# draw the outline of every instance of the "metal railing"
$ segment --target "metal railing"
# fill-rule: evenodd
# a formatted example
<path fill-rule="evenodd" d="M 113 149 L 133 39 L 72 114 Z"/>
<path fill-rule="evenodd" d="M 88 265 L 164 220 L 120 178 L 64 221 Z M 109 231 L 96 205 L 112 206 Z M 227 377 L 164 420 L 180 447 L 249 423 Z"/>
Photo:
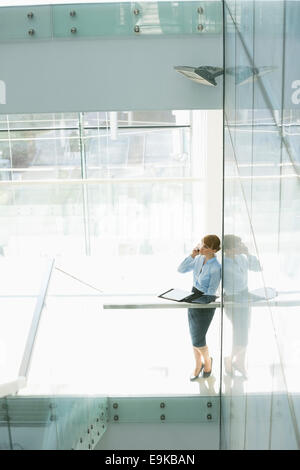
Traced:
<path fill-rule="evenodd" d="M 0 398 L 10 395 L 14 395 L 22 388 L 26 387 L 33 351 L 38 329 L 44 306 L 50 279 L 54 266 L 55 261 L 53 258 L 47 267 L 44 275 L 42 281 L 38 297 L 36 303 L 29 332 L 24 350 L 23 356 L 19 370 L 18 377 L 14 380 L 1 384 L 0 385 Z"/>

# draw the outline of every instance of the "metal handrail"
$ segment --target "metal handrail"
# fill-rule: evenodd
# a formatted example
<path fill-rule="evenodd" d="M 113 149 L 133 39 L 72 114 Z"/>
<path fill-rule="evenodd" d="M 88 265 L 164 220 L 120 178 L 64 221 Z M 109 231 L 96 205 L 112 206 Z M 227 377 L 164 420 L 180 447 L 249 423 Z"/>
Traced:
<path fill-rule="evenodd" d="M 45 274 L 42 280 L 41 286 L 34 310 L 33 316 L 22 359 L 17 379 L 0 385 L 0 398 L 10 395 L 16 394 L 20 389 L 26 387 L 28 375 L 30 367 L 34 346 L 43 309 L 52 272 L 54 267 L 55 259 L 52 259 L 47 267 Z"/>
<path fill-rule="evenodd" d="M 23 357 L 19 371 L 19 377 L 25 377 L 27 378 L 30 366 L 32 355 L 39 324 L 47 293 L 49 283 L 52 273 L 54 267 L 55 259 L 52 259 L 49 265 L 46 270 L 46 272 L 41 284 L 40 293 L 37 300 L 30 329 L 29 333 L 25 347 Z"/>

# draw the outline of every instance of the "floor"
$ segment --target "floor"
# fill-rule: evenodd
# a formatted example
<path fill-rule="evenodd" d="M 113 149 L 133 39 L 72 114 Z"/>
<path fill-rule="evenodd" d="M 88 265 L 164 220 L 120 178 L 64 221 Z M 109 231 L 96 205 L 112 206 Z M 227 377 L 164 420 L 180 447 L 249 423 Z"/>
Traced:
<path fill-rule="evenodd" d="M 187 313 L 185 309 L 103 310 L 100 297 L 49 298 L 40 327 L 32 362 L 28 386 L 22 393 L 89 394 L 103 394 L 107 396 L 149 396 L 198 395 L 196 394 L 213 395 L 218 394 L 219 388 L 219 309 L 217 310 L 208 335 L 208 343 L 211 347 L 211 354 L 214 358 L 214 374 L 208 379 L 200 379 L 192 384 L 189 379 L 189 374 L 193 371 L 194 363 L 193 353 L 190 341 L 187 322 Z"/>

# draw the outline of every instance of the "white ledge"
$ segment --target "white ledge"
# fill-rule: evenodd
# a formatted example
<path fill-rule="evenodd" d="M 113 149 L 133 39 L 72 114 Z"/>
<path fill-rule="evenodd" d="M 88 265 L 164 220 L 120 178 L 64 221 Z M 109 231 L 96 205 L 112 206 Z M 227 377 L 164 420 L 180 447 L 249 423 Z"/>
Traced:
<path fill-rule="evenodd" d="M 104 309 L 172 309 L 179 308 L 183 309 L 192 308 L 204 309 L 209 308 L 221 308 L 221 301 L 212 302 L 208 304 L 198 304 L 183 302 L 179 302 L 168 300 L 163 300 L 154 296 L 142 298 L 135 296 L 125 296 L 123 297 L 106 298 L 104 303 L 102 305 Z M 254 307 L 285 307 L 300 306 L 300 300 L 277 300 L 273 299 L 271 300 L 253 301 L 249 302 L 249 306 Z M 245 302 L 238 302 L 226 301 L 224 305 L 226 309 L 226 306 L 231 307 L 235 305 L 245 305 Z"/>

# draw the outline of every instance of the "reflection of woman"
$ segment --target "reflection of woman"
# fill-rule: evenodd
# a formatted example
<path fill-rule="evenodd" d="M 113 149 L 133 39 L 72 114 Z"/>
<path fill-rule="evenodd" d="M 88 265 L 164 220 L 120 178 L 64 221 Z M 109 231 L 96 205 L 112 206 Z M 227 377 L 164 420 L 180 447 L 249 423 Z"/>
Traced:
<path fill-rule="evenodd" d="M 203 238 L 201 246 L 194 247 L 191 255 L 186 258 L 178 267 L 179 272 L 184 273 L 193 270 L 193 290 L 195 288 L 207 296 L 207 302 L 215 299 L 215 294 L 220 282 L 221 276 L 221 266 L 214 254 L 220 250 L 220 239 L 215 235 L 208 235 Z M 212 362 L 206 342 L 206 334 L 215 312 L 215 308 L 188 308 L 188 315 L 189 327 L 196 364 L 194 372 L 190 380 L 194 380 L 198 378 L 202 370 L 205 378 L 210 376 L 212 369 Z"/>
<path fill-rule="evenodd" d="M 243 244 L 241 238 L 237 236 L 229 234 L 224 236 L 223 244 L 224 254 L 224 272 L 223 285 L 225 297 L 225 312 L 232 325 L 232 349 L 231 356 L 224 358 L 225 362 L 225 372 L 230 373 L 235 369 L 246 377 L 245 361 L 250 325 L 250 312 L 248 286 L 248 270 L 255 271 L 261 271 L 260 263 L 256 257 L 249 254 L 248 248 Z M 227 301 L 234 302 L 228 305 Z"/>

